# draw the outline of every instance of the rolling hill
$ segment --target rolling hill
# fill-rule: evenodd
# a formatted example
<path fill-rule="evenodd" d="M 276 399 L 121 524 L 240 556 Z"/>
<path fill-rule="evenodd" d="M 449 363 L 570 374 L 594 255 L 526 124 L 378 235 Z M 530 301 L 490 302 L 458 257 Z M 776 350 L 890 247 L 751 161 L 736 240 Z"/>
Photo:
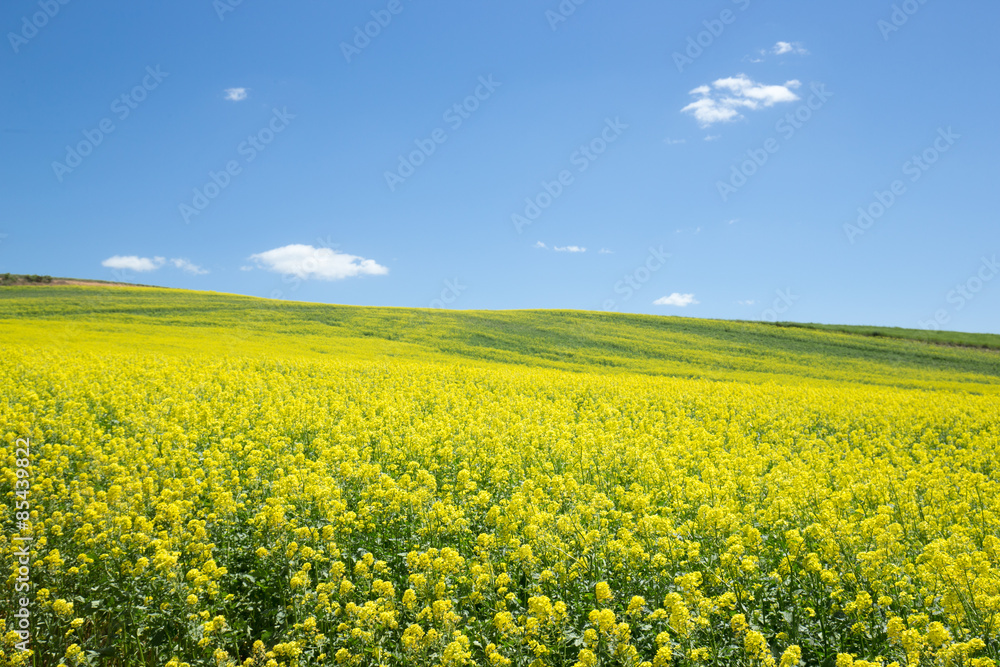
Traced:
<path fill-rule="evenodd" d="M 275 357 L 335 356 L 360 360 L 417 360 L 456 364 L 514 364 L 588 373 L 633 373 L 649 375 L 790 382 L 828 380 L 908 387 L 933 387 L 993 392 L 1000 388 L 1000 336 L 857 327 L 831 327 L 560 310 L 465 311 L 347 306 L 280 301 L 225 294 L 160 288 L 87 285 L 22 286 L 0 287 L 0 330 L 5 344 L 26 341 L 59 345 L 69 342 L 90 342 L 102 348 L 166 353 L 194 349 L 222 355 L 263 354 Z"/>

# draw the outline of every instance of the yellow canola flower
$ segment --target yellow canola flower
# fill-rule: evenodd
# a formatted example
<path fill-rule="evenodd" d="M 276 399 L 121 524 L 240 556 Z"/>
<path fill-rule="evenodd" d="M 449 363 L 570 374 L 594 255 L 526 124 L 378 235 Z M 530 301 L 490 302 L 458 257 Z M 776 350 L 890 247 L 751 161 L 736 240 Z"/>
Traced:
<path fill-rule="evenodd" d="M 766 641 L 762 634 L 754 630 L 748 630 L 744 637 L 744 647 L 747 654 L 751 659 L 762 661 L 772 657 Z"/>
<path fill-rule="evenodd" d="M 641 596 L 636 595 L 631 598 L 626 612 L 630 615 L 634 615 L 642 612 L 642 610 L 646 603 L 646 599 Z"/>
<path fill-rule="evenodd" d="M 578 660 L 575 664 L 580 667 L 594 667 L 597 663 L 597 657 L 590 649 L 581 649 L 578 656 Z"/>
<path fill-rule="evenodd" d="M 797 645 L 790 645 L 783 653 L 780 660 L 780 667 L 796 667 L 800 664 L 802 657 L 801 647 Z"/>
<path fill-rule="evenodd" d="M 64 617 L 72 616 L 74 604 L 62 599 L 57 599 L 52 604 L 53 611 L 57 614 Z"/>

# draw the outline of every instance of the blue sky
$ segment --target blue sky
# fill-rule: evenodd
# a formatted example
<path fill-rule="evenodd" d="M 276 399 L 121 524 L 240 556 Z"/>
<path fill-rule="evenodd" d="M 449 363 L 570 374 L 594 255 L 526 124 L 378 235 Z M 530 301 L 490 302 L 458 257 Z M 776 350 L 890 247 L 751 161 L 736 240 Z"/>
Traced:
<path fill-rule="evenodd" d="M 252 0 L 108 3 L 65 0 L 10 1 L 0 9 L 0 75 L 5 93 L 0 104 L 0 271 L 103 279 L 328 303 L 472 309 L 561 308 L 756 320 L 768 319 L 1000 332 L 1000 238 L 996 226 L 999 134 L 996 129 L 999 5 L 989 2 L 927 0 L 809 3 L 788 0 L 456 2 L 392 1 L 268 3 Z"/>

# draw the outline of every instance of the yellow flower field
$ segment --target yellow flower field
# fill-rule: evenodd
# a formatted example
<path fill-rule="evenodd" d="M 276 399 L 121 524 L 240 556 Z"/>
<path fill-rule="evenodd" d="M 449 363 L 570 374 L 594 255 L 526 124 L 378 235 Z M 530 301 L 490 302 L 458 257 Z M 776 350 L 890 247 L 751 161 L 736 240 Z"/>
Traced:
<path fill-rule="evenodd" d="M 751 382 L 576 372 L 511 365 L 211 353 L 188 350 L 101 351 L 97 346 L 4 345 L 0 365 L 0 437 L 4 509 L 5 629 L 0 664 L 212 666 L 401 665 L 581 666 L 752 665 L 944 665 L 986 667 L 1000 660 L 1000 505 L 996 468 L 1000 459 L 1000 393 L 898 388 L 840 381 Z M 18 650 L 18 598 L 30 597 L 31 656 Z M 18 480 L 30 480 L 30 516 L 17 523 Z M 19 549 L 28 543 L 30 587 L 18 593 Z M 30 441 L 29 457 L 17 453 L 18 438 Z"/>

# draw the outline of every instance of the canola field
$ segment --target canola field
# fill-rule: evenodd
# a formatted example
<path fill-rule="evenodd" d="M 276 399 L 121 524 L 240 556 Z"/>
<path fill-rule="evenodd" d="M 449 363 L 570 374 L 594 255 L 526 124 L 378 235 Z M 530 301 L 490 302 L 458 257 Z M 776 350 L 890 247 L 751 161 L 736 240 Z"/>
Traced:
<path fill-rule="evenodd" d="M 308 665 L 654 667 L 671 665 L 990 666 L 1000 663 L 1000 353 L 756 324 L 584 313 L 458 313 L 318 306 L 165 290 L 30 287 L 0 289 L 0 473 L 3 583 L 1 665 L 111 665 L 291 667 Z"/>

